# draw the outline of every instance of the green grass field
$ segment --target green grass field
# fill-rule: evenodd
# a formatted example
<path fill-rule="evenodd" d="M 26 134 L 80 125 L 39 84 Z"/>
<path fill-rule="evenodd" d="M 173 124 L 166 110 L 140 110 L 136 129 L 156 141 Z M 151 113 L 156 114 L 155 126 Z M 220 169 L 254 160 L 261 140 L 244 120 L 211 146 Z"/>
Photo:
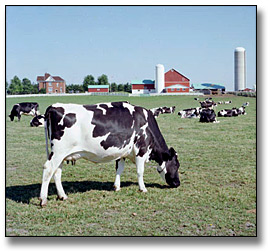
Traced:
<path fill-rule="evenodd" d="M 75 166 L 64 164 L 62 179 L 64 189 L 69 197 L 67 201 L 58 201 L 53 179 L 49 187 L 48 205 L 44 208 L 40 208 L 38 198 L 40 190 L 43 168 L 46 158 L 44 128 L 31 128 L 29 124 L 31 117 L 22 116 L 21 122 L 11 122 L 8 116 L 14 103 L 26 101 L 35 101 L 39 103 L 42 114 L 49 105 L 55 102 L 89 104 L 102 102 L 127 100 L 133 104 L 149 108 L 175 105 L 177 110 L 198 106 L 198 102 L 190 96 L 146 97 L 75 96 L 67 97 L 6 98 L 6 236 L 13 236 L 256 236 L 256 99 L 244 97 L 214 97 L 214 101 L 231 99 L 233 103 L 229 105 L 220 105 L 215 109 L 238 107 L 248 100 L 250 104 L 246 109 L 247 115 L 230 118 L 219 118 L 220 124 L 201 124 L 198 119 L 180 119 L 176 114 L 161 114 L 157 120 L 168 147 L 172 146 L 179 153 L 181 186 L 177 188 L 168 188 L 156 171 L 156 163 L 148 162 L 145 167 L 144 180 L 148 193 L 142 193 L 138 191 L 136 167 L 132 162 L 126 160 L 126 166 L 121 178 L 121 191 L 115 193 L 112 189 L 115 177 L 115 163 L 96 164 L 80 159 Z"/>

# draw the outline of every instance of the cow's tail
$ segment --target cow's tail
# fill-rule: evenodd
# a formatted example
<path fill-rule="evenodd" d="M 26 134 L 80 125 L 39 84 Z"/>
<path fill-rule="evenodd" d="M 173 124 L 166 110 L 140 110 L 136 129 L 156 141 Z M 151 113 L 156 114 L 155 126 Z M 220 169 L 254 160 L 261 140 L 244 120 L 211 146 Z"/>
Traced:
<path fill-rule="evenodd" d="M 45 120 L 44 123 L 45 135 L 46 149 L 47 157 L 47 161 L 49 159 L 49 155 L 48 144 L 48 133 L 47 124 L 47 120 Z"/>
<path fill-rule="evenodd" d="M 50 132 L 50 114 L 49 112 L 51 107 L 52 106 L 48 107 L 45 113 L 44 118 L 44 122 L 45 138 L 46 146 L 47 160 L 49 160 L 49 152 L 48 137 L 51 145 Z"/>

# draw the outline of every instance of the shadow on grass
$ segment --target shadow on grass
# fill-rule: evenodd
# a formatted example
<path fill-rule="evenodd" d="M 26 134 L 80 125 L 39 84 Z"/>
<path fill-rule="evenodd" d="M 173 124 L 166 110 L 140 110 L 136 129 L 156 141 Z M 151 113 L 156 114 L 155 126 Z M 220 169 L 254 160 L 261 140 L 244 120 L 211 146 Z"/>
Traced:
<path fill-rule="evenodd" d="M 6 198 L 10 199 L 17 202 L 29 204 L 29 203 L 32 198 L 39 197 L 41 186 L 41 184 L 34 184 L 30 185 L 22 185 L 6 187 Z M 93 190 L 113 191 L 113 182 L 109 182 L 87 181 L 81 181 L 77 182 L 62 182 L 63 187 L 65 192 L 68 194 Z M 54 183 L 50 183 L 48 193 L 48 195 L 57 195 L 56 187 Z M 154 187 L 163 189 L 168 187 L 166 185 L 162 185 L 155 183 L 145 183 L 146 187 Z M 138 185 L 138 183 L 127 181 L 125 182 L 121 182 L 121 187 L 127 187 L 133 185 Z"/>

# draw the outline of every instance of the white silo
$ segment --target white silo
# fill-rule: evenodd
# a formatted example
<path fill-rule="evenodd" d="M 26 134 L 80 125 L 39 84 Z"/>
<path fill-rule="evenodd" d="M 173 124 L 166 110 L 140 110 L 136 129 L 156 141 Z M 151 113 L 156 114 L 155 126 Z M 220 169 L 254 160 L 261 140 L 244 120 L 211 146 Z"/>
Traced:
<path fill-rule="evenodd" d="M 155 87 L 156 93 L 161 93 L 163 91 L 165 82 L 164 77 L 164 66 L 162 64 L 158 64 L 156 65 L 155 82 Z"/>
<path fill-rule="evenodd" d="M 246 66 L 245 49 L 242 47 L 237 47 L 235 50 L 234 55 L 235 67 L 234 65 L 235 71 L 235 91 L 244 90 L 246 86 Z"/>

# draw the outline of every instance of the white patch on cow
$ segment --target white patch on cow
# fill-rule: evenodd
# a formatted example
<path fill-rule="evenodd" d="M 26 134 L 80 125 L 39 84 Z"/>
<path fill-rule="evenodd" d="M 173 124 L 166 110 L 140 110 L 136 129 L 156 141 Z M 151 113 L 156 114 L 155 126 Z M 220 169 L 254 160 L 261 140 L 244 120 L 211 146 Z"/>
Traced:
<path fill-rule="evenodd" d="M 227 114 L 228 113 L 224 110 L 222 110 L 218 113 L 221 113 L 219 114 L 223 116 Z"/>
<path fill-rule="evenodd" d="M 134 106 L 130 105 L 132 104 L 127 103 L 123 103 L 123 107 L 128 109 L 131 115 L 132 115 L 134 111 L 135 111 Z"/>
<path fill-rule="evenodd" d="M 104 108 L 99 106 L 102 104 L 99 104 L 97 108 L 97 109 L 101 109 L 102 110 L 102 114 L 105 115 L 106 115 L 107 110 Z M 106 103 L 106 105 L 107 105 L 107 104 Z"/>
<path fill-rule="evenodd" d="M 161 177 L 164 181 L 166 181 L 165 176 L 167 172 L 165 162 L 165 160 L 160 167 L 159 165 L 157 168 L 157 172 L 158 171 Z"/>
<path fill-rule="evenodd" d="M 148 117 L 148 114 L 147 110 L 143 109 L 143 111 L 146 121 Z"/>

